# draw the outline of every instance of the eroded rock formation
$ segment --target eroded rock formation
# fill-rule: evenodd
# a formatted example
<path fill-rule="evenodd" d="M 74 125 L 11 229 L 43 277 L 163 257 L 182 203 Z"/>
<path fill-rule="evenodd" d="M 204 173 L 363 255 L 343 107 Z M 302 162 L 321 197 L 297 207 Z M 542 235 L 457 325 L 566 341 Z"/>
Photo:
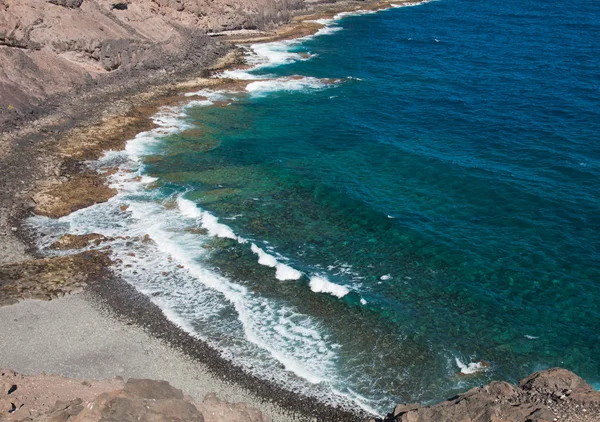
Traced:
<path fill-rule="evenodd" d="M 264 28 L 289 19 L 293 10 L 303 7 L 304 0 L 243 0 L 232 2 L 225 0 L 139 0 L 134 2 L 109 0 L 0 0 L 0 123 L 28 114 L 41 112 L 46 99 L 65 93 L 71 94 L 74 89 L 91 88 L 103 83 L 114 73 L 139 77 L 142 72 L 174 72 L 182 70 L 186 65 L 200 67 L 214 57 L 216 48 L 221 55 L 224 47 L 221 42 L 204 35 L 220 31 L 247 28 Z M 120 83 L 128 83 L 123 77 Z"/>

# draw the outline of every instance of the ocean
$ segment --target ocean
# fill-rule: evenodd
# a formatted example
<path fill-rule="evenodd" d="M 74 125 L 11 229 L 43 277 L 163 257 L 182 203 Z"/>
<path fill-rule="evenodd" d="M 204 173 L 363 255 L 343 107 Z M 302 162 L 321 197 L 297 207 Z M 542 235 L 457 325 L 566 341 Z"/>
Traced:
<path fill-rule="evenodd" d="M 516 382 L 533 371 L 555 366 L 571 369 L 598 388 L 600 379 L 600 2 L 587 0 L 571 3 L 541 0 L 475 2 L 464 0 L 442 0 L 372 13 L 346 13 L 320 22 L 325 25 L 315 36 L 244 47 L 251 69 L 227 71 L 218 77 L 242 80 L 238 90 L 207 89 L 190 94 L 184 107 L 165 106 L 154 118 L 158 127 L 131 140 L 124 151 L 110 151 L 94 166 L 99 170 L 120 167 L 110 180 L 119 193 L 115 198 L 56 220 L 35 216 L 29 221 L 40 230 L 39 247 L 46 247 L 64 233 L 110 235 L 116 272 L 159 305 L 167 317 L 249 372 L 292 391 L 317 397 L 325 402 L 385 415 L 398 402 L 434 403 L 494 379 Z"/>

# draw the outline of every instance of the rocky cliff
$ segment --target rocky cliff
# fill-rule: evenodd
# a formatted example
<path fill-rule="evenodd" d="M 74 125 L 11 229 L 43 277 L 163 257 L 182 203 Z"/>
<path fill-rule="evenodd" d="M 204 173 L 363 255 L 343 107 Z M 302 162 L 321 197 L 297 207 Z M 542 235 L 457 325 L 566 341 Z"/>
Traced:
<path fill-rule="evenodd" d="M 382 422 L 430 422 L 434 421 L 455 422 L 547 422 L 556 421 L 567 422 L 600 421 L 600 392 L 596 391 L 580 377 L 566 369 L 554 368 L 537 372 L 522 380 L 517 386 L 504 382 L 497 381 L 482 387 L 474 388 L 467 392 L 433 406 L 423 406 L 416 404 L 408 404 L 398 405 L 394 411 L 385 418 Z"/>
<path fill-rule="evenodd" d="M 174 73 L 186 68 L 202 66 L 217 54 L 222 54 L 225 46 L 205 34 L 227 30 L 264 28 L 289 20 L 292 12 L 304 6 L 303 0 L 43 0 L 0 0 L 0 126 L 15 117 L 36 113 L 48 98 L 69 94 L 77 90 L 96 86 L 115 80 L 119 83 L 133 83 L 124 76 L 140 76 L 151 72 Z"/>

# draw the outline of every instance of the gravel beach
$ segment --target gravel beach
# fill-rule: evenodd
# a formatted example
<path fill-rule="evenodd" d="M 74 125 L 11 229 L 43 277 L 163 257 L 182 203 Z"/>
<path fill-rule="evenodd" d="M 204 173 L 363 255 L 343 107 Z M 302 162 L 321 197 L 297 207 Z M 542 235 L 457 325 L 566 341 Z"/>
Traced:
<path fill-rule="evenodd" d="M 279 406 L 257 398 L 241 387 L 224 382 L 212 375 L 205 365 L 190 359 L 182 353 L 151 336 L 138 326 L 120 323 L 101 310 L 84 294 L 77 294 L 50 301 L 28 300 L 14 305 L 0 307 L 0 319 L 3 323 L 3 334 L 0 343 L 0 361 L 2 365 L 27 375 L 32 375 L 44 372 L 72 378 L 109 379 L 119 376 L 125 378 L 143 378 L 164 379 L 184 392 L 200 402 L 207 393 L 214 392 L 221 398 L 231 402 L 246 402 L 272 417 L 273 421 L 307 421 L 311 419 L 292 414 Z"/>

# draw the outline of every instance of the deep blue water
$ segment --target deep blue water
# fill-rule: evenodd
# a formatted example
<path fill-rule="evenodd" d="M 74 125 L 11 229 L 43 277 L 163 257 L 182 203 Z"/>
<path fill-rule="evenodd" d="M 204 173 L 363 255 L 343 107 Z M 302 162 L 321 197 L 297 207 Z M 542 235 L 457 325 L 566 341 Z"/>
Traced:
<path fill-rule="evenodd" d="M 250 74 L 270 76 L 270 81 L 249 85 L 247 92 L 225 94 L 214 106 L 192 105 L 184 110 L 187 130 L 164 138 L 145 161 L 144 172 L 157 178 L 158 199 L 181 195 L 218 218 L 250 243 L 224 238 L 206 241 L 206 232 L 189 230 L 180 237 L 179 251 L 209 251 L 181 263 L 199 262 L 234 285 L 207 284 L 219 294 L 219 321 L 242 321 L 248 341 L 273 359 L 272 371 L 284 370 L 343 393 L 382 413 L 398 402 L 438 401 L 474 385 L 494 379 L 517 381 L 532 371 L 553 366 L 570 368 L 593 383 L 600 383 L 600 3 L 596 1 L 496 0 L 484 2 L 444 0 L 360 16 L 349 16 L 329 26 L 343 29 L 296 43 L 270 45 L 266 55 L 284 54 L 287 63 L 264 64 Z M 212 333 L 198 310 L 204 306 L 181 281 L 169 286 L 155 280 L 152 289 L 164 291 L 163 304 L 192 330 L 226 348 L 228 332 Z M 271 266 L 259 265 L 248 244 L 252 243 L 304 274 L 297 280 L 279 280 Z M 311 291 L 316 276 L 349 289 L 336 295 Z M 491 365 L 470 375 L 460 374 L 460 364 L 486 361 Z M 204 273 L 195 272 L 191 286 L 206 286 Z M 242 296 L 253 306 L 239 305 Z M 239 285 L 244 293 L 232 295 Z"/>

